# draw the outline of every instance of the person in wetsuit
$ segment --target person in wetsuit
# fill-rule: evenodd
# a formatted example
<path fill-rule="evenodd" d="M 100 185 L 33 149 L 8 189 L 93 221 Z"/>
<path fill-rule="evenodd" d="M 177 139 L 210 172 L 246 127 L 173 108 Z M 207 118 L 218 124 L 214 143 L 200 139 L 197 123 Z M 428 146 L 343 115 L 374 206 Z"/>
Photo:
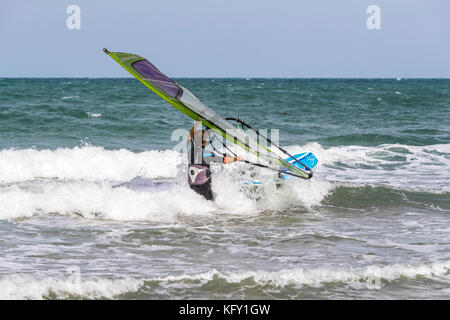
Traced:
<path fill-rule="evenodd" d="M 211 179 L 210 162 L 216 162 L 226 164 L 242 160 L 242 157 L 234 157 L 220 156 L 205 150 L 206 145 L 209 141 L 208 133 L 204 130 L 196 130 L 197 127 L 202 121 L 196 121 L 190 132 L 187 144 L 188 164 L 188 182 L 190 187 L 196 192 L 204 197 L 208 200 L 213 200 L 213 193 L 211 187 Z"/>

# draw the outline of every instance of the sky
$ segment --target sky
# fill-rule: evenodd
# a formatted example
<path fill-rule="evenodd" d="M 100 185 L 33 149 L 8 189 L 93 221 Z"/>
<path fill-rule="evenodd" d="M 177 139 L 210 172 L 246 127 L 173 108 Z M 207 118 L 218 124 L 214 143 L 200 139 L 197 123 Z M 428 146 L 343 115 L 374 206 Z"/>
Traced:
<path fill-rule="evenodd" d="M 300 78 L 323 77 L 344 78 L 351 77 L 450 78 L 450 0 L 243 0 L 173 0 L 169 1 L 117 0 L 0 0 L 0 77 L 126 77 L 131 76 L 101 51 L 105 47 L 111 51 L 136 53 L 146 58 L 171 77 L 291 77 Z M 66 22 L 71 15 L 66 12 L 70 4 L 80 7 L 80 29 L 69 29 Z M 369 5 L 377 5 L 380 10 L 380 29 L 369 29 L 366 22 L 373 15 L 366 12 Z"/>

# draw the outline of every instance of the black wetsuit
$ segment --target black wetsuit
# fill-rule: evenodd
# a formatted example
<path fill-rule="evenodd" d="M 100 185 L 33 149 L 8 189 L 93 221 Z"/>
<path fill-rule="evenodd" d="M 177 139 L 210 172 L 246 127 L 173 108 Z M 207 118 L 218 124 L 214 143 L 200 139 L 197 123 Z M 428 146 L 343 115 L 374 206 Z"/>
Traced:
<path fill-rule="evenodd" d="M 211 187 L 211 179 L 210 162 L 216 162 L 223 163 L 224 157 L 215 155 L 213 152 L 209 152 L 205 151 L 206 146 L 204 147 L 197 147 L 192 138 L 188 143 L 187 149 L 188 153 L 188 160 L 189 164 L 188 169 L 188 182 L 190 186 L 194 191 L 203 196 L 208 200 L 213 200 L 213 193 Z"/>

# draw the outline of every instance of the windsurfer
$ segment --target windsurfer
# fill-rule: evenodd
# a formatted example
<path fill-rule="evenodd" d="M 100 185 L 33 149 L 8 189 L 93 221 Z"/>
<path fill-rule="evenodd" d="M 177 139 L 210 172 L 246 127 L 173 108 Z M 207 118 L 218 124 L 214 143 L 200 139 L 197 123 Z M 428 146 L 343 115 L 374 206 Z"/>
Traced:
<path fill-rule="evenodd" d="M 208 143 L 210 143 L 208 132 L 204 130 L 196 130 L 201 121 L 196 121 L 189 134 L 187 145 L 188 163 L 188 182 L 190 186 L 194 191 L 203 196 L 208 200 L 213 200 L 213 195 L 211 187 L 211 178 L 210 163 L 215 162 L 227 164 L 242 160 L 242 157 L 230 157 L 217 155 L 212 152 L 207 152 L 205 149 Z"/>

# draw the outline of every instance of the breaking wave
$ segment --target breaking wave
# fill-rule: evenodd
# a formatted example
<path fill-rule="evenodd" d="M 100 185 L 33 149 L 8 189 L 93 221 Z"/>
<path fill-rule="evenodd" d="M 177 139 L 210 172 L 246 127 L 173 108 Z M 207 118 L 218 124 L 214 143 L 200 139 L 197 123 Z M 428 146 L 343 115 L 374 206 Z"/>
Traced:
<path fill-rule="evenodd" d="M 120 278 L 116 279 L 98 278 L 85 279 L 81 276 L 57 277 L 39 277 L 28 274 L 13 274 L 0 277 L 0 299 L 109 299 L 115 299 L 121 296 L 132 293 L 137 296 L 142 292 L 154 291 L 156 293 L 173 297 L 182 296 L 185 290 L 194 291 L 205 286 L 211 287 L 220 286 L 222 294 L 226 296 L 233 293 L 234 284 L 240 284 L 240 290 L 262 290 L 262 295 L 267 290 L 271 291 L 277 288 L 291 288 L 297 290 L 309 288 L 319 288 L 330 285 L 345 286 L 357 290 L 365 289 L 372 290 L 379 290 L 389 283 L 400 280 L 405 281 L 422 278 L 429 279 L 441 279 L 449 274 L 450 268 L 450 261 L 444 261 L 425 264 L 408 265 L 400 264 L 381 266 L 373 265 L 357 268 L 328 268 L 308 269 L 298 268 L 275 271 L 235 271 L 231 272 L 214 270 L 197 274 L 173 276 L 144 278 Z"/>
<path fill-rule="evenodd" d="M 131 291 L 137 291 L 144 281 L 130 278 L 126 279 L 106 279 L 102 278 L 96 279 L 84 279 L 80 277 L 68 276 L 70 277 L 47 277 L 43 278 L 27 274 L 15 274 L 0 277 L 0 300 L 19 299 L 92 299 L 111 299 L 116 297 L 121 294 Z"/>
<path fill-rule="evenodd" d="M 355 288 L 369 287 L 369 289 L 381 289 L 384 283 L 394 281 L 401 278 L 413 279 L 419 277 L 431 278 L 446 276 L 450 270 L 450 261 L 444 261 L 427 264 L 409 265 L 403 265 L 399 264 L 383 266 L 374 265 L 358 268 L 340 268 L 330 269 L 326 268 L 312 269 L 304 269 L 300 268 L 292 269 L 285 269 L 277 271 L 255 271 L 223 272 L 215 270 L 194 275 L 189 275 L 171 276 L 153 279 L 154 281 L 166 283 L 166 282 L 189 283 L 195 282 L 200 285 L 204 285 L 211 281 L 224 280 L 228 283 L 239 283 L 246 282 L 248 287 L 252 285 L 281 287 L 292 286 L 299 287 L 308 286 L 317 288 L 327 284 L 338 283 L 343 284 L 347 284 Z"/>
<path fill-rule="evenodd" d="M 379 186 L 396 189 L 439 194 L 449 193 L 450 179 L 450 145 L 423 146 L 385 145 L 374 147 L 352 146 L 325 148 L 316 143 L 303 146 L 290 146 L 288 151 L 297 152 L 308 150 L 313 151 L 319 159 L 319 166 L 313 179 L 307 181 L 291 179 L 281 188 L 277 189 L 274 183 L 265 184 L 260 199 L 249 198 L 241 189 L 242 185 L 233 180 L 238 164 L 218 166 L 212 186 L 216 196 L 215 202 L 208 202 L 188 188 L 183 170 L 185 161 L 184 155 L 174 150 L 134 152 L 125 149 L 109 150 L 99 147 L 89 146 L 51 150 L 19 149 L 0 150 L 0 219 L 27 217 L 40 213 L 79 214 L 86 217 L 96 217 L 115 220 L 173 221 L 180 215 L 253 214 L 269 210 L 283 210 L 300 206 L 308 208 L 319 204 L 333 192 L 345 188 L 363 188 L 367 186 Z M 124 187 L 114 188 L 117 184 L 131 180 L 137 176 L 150 179 L 169 178 L 174 182 L 167 188 L 141 192 Z"/>

